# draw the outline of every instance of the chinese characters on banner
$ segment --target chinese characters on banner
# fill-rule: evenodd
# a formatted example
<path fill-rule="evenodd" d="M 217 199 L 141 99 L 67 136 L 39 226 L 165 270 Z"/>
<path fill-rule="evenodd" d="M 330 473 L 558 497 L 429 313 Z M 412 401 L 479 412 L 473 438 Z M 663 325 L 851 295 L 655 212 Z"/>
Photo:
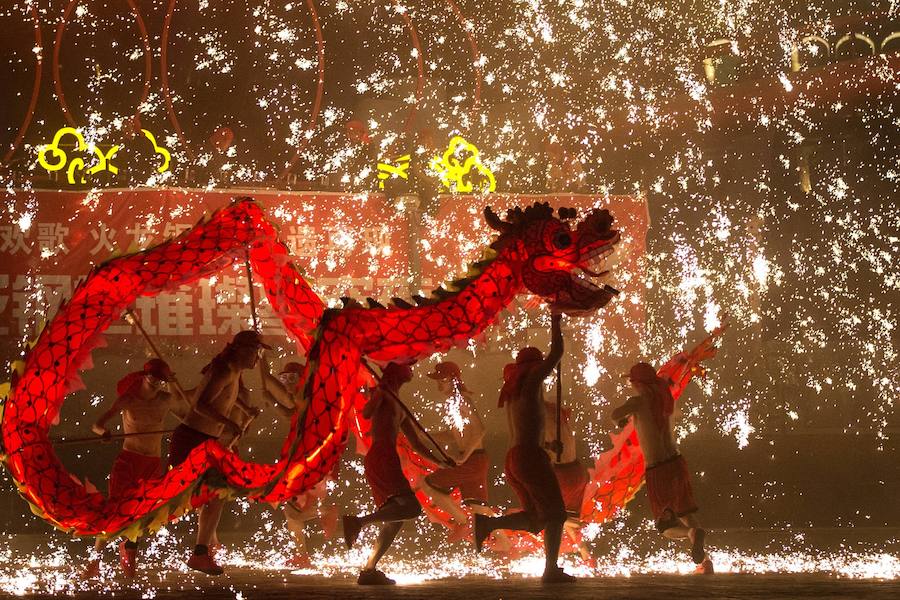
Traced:
<path fill-rule="evenodd" d="M 331 193 L 255 193 L 254 197 L 262 204 L 294 261 L 327 304 L 345 295 L 362 300 L 369 296 L 385 302 L 394 296 L 409 297 L 411 281 L 427 291 L 464 270 L 464 263 L 476 260 L 491 235 L 481 215 L 485 199 L 472 196 L 444 197 L 439 214 L 427 221 L 418 236 L 417 274 L 410 270 L 410 215 L 393 207 L 384 196 Z M 7 203 L 16 206 L 16 214 L 28 213 L 28 222 L 0 222 L 0 337 L 19 338 L 32 332 L 37 323 L 52 316 L 61 300 L 70 297 L 80 278 L 115 251 L 134 251 L 184 233 L 206 213 L 228 204 L 238 194 L 230 191 L 150 190 L 106 191 L 98 192 L 21 192 L 7 195 Z M 196 284 L 153 297 L 139 298 L 133 309 L 150 335 L 164 337 L 229 336 L 250 324 L 249 293 L 242 259 L 234 265 Z M 648 225 L 644 200 L 617 196 L 604 201 L 590 196 L 549 197 L 492 194 L 489 201 L 497 210 L 540 200 L 584 210 L 596 204 L 612 209 L 623 232 L 617 277 L 611 284 L 627 292 L 639 279 L 637 270 Z M 258 283 L 255 292 L 265 334 L 279 334 L 283 332 Z M 131 335 L 135 331 L 124 320 L 107 330 L 107 335 Z"/>
<path fill-rule="evenodd" d="M 182 234 L 208 213 L 228 204 L 240 193 L 174 190 L 106 190 L 99 192 L 19 192 L 5 196 L 15 215 L 28 215 L 16 222 L 0 221 L 0 336 L 19 338 L 32 335 L 36 325 L 53 315 L 61 300 L 70 297 L 80 278 L 115 252 L 132 252 Z M 291 194 L 253 193 L 279 231 L 279 236 L 296 263 L 325 300 L 349 296 L 357 298 L 408 295 L 407 251 L 409 226 L 406 214 L 393 208 L 383 196 L 318 193 Z M 233 266 L 178 291 L 139 299 L 133 309 L 150 335 L 164 337 L 229 336 L 250 324 L 249 292 L 243 261 L 239 258 Z M 265 333 L 281 333 L 280 321 L 273 315 L 258 281 L 255 290 Z M 124 320 L 107 330 L 108 335 L 128 335 L 135 332 Z"/>

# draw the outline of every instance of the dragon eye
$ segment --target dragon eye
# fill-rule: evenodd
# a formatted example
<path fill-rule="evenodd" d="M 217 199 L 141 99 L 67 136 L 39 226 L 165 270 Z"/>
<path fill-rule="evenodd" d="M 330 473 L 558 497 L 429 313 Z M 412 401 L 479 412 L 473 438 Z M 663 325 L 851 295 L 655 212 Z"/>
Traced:
<path fill-rule="evenodd" d="M 553 245 L 558 249 L 564 249 L 571 245 L 572 241 L 571 236 L 568 232 L 560 231 L 555 234 L 552 239 Z"/>

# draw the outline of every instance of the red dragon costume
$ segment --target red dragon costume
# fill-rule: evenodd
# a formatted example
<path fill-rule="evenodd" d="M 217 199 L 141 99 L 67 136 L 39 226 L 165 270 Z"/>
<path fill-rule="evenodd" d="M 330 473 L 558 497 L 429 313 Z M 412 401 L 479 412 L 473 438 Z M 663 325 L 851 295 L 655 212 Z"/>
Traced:
<path fill-rule="evenodd" d="M 15 369 L 0 410 L 0 438 L 3 461 L 19 491 L 37 515 L 61 529 L 79 535 L 134 538 L 207 501 L 214 495 L 242 495 L 259 501 L 282 502 L 310 489 L 331 471 L 343 451 L 352 408 L 362 406 L 361 386 L 368 381 L 363 361 L 412 361 L 465 343 L 489 326 L 518 293 L 528 291 L 571 312 L 592 312 L 613 298 L 609 290 L 595 285 L 588 277 L 619 240 L 608 211 L 594 210 L 574 226 L 575 210 L 560 209 L 558 218 L 547 203 L 509 211 L 504 221 L 487 208 L 484 217 L 500 234 L 464 277 L 437 289 L 430 298 L 414 297 L 415 305 L 396 298 L 388 308 L 370 300 L 367 307 L 348 299 L 342 309 L 327 309 L 300 274 L 259 205 L 244 198 L 206 218 L 180 236 L 143 251 L 111 259 L 93 269 L 37 337 Z M 90 352 L 103 344 L 101 334 L 140 296 L 151 296 L 208 277 L 236 261 L 243 261 L 248 252 L 251 265 L 263 284 L 272 307 L 309 359 L 300 382 L 310 402 L 305 412 L 295 414 L 277 464 L 248 463 L 212 439 L 193 449 L 186 461 L 159 478 L 146 480 L 126 493 L 110 499 L 69 473 L 55 454 L 48 434 L 68 393 L 82 385 L 77 371 L 91 366 Z M 610 502 L 617 504 L 629 498 L 638 487 L 643 467 L 622 459 L 621 479 L 611 481 Z"/>

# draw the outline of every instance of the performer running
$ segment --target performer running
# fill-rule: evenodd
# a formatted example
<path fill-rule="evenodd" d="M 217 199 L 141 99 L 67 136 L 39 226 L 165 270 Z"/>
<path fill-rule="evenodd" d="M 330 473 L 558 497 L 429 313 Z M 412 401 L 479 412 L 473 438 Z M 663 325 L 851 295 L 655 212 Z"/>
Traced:
<path fill-rule="evenodd" d="M 126 435 L 122 449 L 113 464 L 109 479 L 109 497 L 115 497 L 132 488 L 140 481 L 161 476 L 161 454 L 164 420 L 170 412 L 182 419 L 190 411 L 190 403 L 175 387 L 170 393 L 166 383 L 173 380 L 173 373 L 165 361 L 155 358 L 145 362 L 142 370 L 127 375 L 117 383 L 117 398 L 92 426 L 92 431 L 103 438 L 110 438 L 110 432 L 105 425 L 115 416 L 121 413 L 123 430 Z M 126 578 L 134 578 L 137 566 L 137 541 L 122 540 L 119 544 L 120 566 Z M 99 575 L 100 553 L 107 542 L 97 537 L 94 548 L 96 556 L 89 560 L 84 572 L 86 577 Z"/>
<path fill-rule="evenodd" d="M 377 510 L 373 513 L 362 516 L 344 515 L 343 520 L 344 535 L 348 549 L 353 546 L 362 527 L 374 523 L 383 523 L 373 551 L 358 578 L 359 585 L 392 585 L 396 582 L 376 568 L 378 562 L 387 550 L 406 521 L 414 519 L 421 514 L 422 508 L 401 468 L 400 459 L 396 448 L 398 435 L 401 429 L 414 450 L 435 463 L 446 465 L 445 459 L 436 457 L 420 439 L 418 432 L 410 416 L 400 402 L 398 396 L 400 387 L 412 379 L 412 370 L 407 366 L 390 362 L 383 370 L 381 379 L 372 392 L 363 410 L 363 417 L 371 420 L 372 443 L 364 459 L 365 476 L 373 494 Z"/>
<path fill-rule="evenodd" d="M 192 449 L 206 441 L 218 439 L 226 429 L 232 436 L 240 437 L 243 427 L 227 417 L 236 403 L 248 414 L 259 414 L 259 409 L 250 406 L 240 399 L 241 371 L 254 368 L 259 357 L 260 348 L 271 349 L 256 331 L 241 331 L 236 334 L 233 339 L 203 370 L 204 378 L 198 388 L 195 405 L 182 423 L 173 433 L 170 443 L 168 460 L 170 467 L 179 465 L 186 460 Z M 223 570 L 209 553 L 209 546 L 213 541 L 224 503 L 220 498 L 214 498 L 200 509 L 198 519 L 197 542 L 191 557 L 187 562 L 190 568 L 212 575 L 221 575 Z"/>
<path fill-rule="evenodd" d="M 571 410 L 565 407 L 561 411 L 562 418 L 559 429 L 561 434 L 560 440 L 556 440 L 557 422 L 557 404 L 553 402 L 544 402 L 547 422 L 544 445 L 553 465 L 553 469 L 560 487 L 567 513 L 564 529 L 571 541 L 575 544 L 582 559 L 591 566 L 595 562 L 581 536 L 581 529 L 583 524 L 580 520 L 581 508 L 585 489 L 590 480 L 588 469 L 577 457 L 577 443 L 574 429 L 571 422 Z M 561 450 L 557 461 L 557 450 Z"/>
<path fill-rule="evenodd" d="M 691 546 L 691 557 L 698 566 L 697 573 L 713 574 L 713 565 L 704 548 L 705 534 L 696 517 L 697 507 L 693 495 L 689 472 L 685 460 L 678 451 L 672 430 L 671 418 L 674 408 L 674 401 L 667 381 L 658 377 L 655 369 L 649 363 L 639 362 L 632 367 L 628 376 L 631 384 L 640 394 L 629 399 L 610 413 L 610 417 L 617 425 L 624 426 L 630 417 L 637 433 L 646 466 L 646 487 L 657 529 L 668 538 L 678 540 L 687 539 Z"/>
<path fill-rule="evenodd" d="M 439 507 L 451 515 L 456 525 L 461 527 L 467 525 L 467 516 L 450 495 L 454 488 L 458 488 L 465 503 L 469 504 L 473 511 L 491 515 L 488 505 L 488 458 L 482 443 L 485 433 L 485 426 L 471 398 L 471 393 L 462 380 L 460 368 L 455 362 L 441 362 L 427 376 L 435 380 L 438 390 L 447 397 L 447 410 L 450 429 L 436 432 L 433 437 L 459 466 L 436 470 L 422 481 L 421 488 Z"/>
<path fill-rule="evenodd" d="M 283 509 L 287 524 L 296 545 L 296 554 L 287 562 L 290 566 L 298 568 L 311 568 L 312 564 L 308 552 L 305 528 L 307 523 L 319 517 L 329 538 L 336 527 L 337 517 L 337 507 L 332 504 L 324 508 L 322 501 L 327 495 L 327 483 L 336 477 L 340 464 L 338 460 L 330 476 L 322 479 L 316 486 L 304 493 L 284 503 Z M 300 380 L 305 366 L 299 362 L 286 362 L 277 377 L 272 377 L 265 369 L 266 381 L 265 395 L 284 416 L 292 416 L 295 412 L 304 413 L 308 404 L 308 399 L 303 395 Z"/>
<path fill-rule="evenodd" d="M 247 434 L 253 420 L 260 414 L 260 410 L 249 405 L 249 391 L 239 379 L 239 386 L 237 400 L 228 412 L 227 418 L 237 424 L 241 431 L 238 435 L 230 428 L 224 429 L 218 438 L 219 443 L 239 455 L 241 451 L 240 442 Z M 291 409 L 276 398 L 290 397 L 286 391 L 279 393 L 277 388 L 280 380 L 275 378 L 266 369 L 261 372 L 265 374 L 266 382 L 263 392 L 264 397 L 275 405 L 277 410 L 285 414 L 291 415 Z M 214 531 L 208 547 L 208 554 L 215 563 L 218 551 L 222 545 L 217 535 L 217 531 Z M 287 367 L 291 365 L 298 365 L 302 368 L 298 363 L 288 363 Z M 196 390 L 191 390 L 193 397 Z M 271 392 L 274 388 L 275 393 Z"/>
<path fill-rule="evenodd" d="M 512 445 L 507 455 L 505 469 L 507 478 L 520 500 L 523 511 L 496 517 L 475 514 L 475 547 L 480 551 L 484 541 L 494 529 L 526 530 L 535 533 L 544 530 L 545 567 L 542 580 L 549 583 L 575 582 L 575 578 L 556 566 L 566 512 L 561 492 L 548 456 L 543 448 L 545 419 L 543 400 L 543 381 L 551 373 L 563 354 L 563 341 L 560 324 L 561 315 L 554 313 L 551 318 L 551 347 L 545 359 L 538 348 L 530 347 L 520 349 L 515 362 L 504 367 L 504 383 L 500 396 L 500 407 L 506 405 L 508 423 Z"/>

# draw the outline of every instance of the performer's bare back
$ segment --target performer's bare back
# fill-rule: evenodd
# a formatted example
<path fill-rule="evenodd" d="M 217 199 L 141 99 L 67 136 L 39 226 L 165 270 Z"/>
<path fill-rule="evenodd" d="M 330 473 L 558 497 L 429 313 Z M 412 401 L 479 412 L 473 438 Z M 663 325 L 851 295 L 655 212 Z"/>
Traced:
<path fill-rule="evenodd" d="M 545 423 L 543 392 L 543 376 L 539 379 L 532 373 L 528 373 L 521 384 L 519 395 L 506 404 L 508 425 L 511 441 L 511 446 L 524 445 L 543 446 Z"/>
<path fill-rule="evenodd" d="M 220 415 L 225 416 L 229 415 L 237 399 L 240 388 L 240 370 L 214 366 L 205 374 L 204 379 L 198 387 L 195 405 L 193 409 L 184 420 L 185 425 L 195 430 L 216 438 L 220 437 L 224 429 L 225 424 L 203 413 L 207 410 L 213 411 Z"/>
<path fill-rule="evenodd" d="M 373 443 L 378 442 L 392 445 L 396 445 L 398 435 L 401 427 L 407 415 L 398 405 L 392 394 L 379 387 L 372 392 L 372 397 L 364 410 L 364 416 L 370 419 L 371 423 L 370 435 Z"/>
<path fill-rule="evenodd" d="M 647 465 L 652 465 L 668 459 L 677 454 L 677 446 L 670 427 L 660 428 L 656 423 L 651 405 L 652 400 L 641 396 L 635 396 L 628 399 L 625 406 L 629 409 Z"/>
<path fill-rule="evenodd" d="M 545 411 L 543 389 L 543 382 L 552 373 L 563 353 L 562 336 L 559 323 L 560 315 L 553 315 L 551 331 L 551 347 L 546 356 L 539 360 L 523 375 L 516 397 L 506 404 L 508 425 L 511 439 L 511 446 L 524 445 L 543 447 L 545 424 Z"/>

